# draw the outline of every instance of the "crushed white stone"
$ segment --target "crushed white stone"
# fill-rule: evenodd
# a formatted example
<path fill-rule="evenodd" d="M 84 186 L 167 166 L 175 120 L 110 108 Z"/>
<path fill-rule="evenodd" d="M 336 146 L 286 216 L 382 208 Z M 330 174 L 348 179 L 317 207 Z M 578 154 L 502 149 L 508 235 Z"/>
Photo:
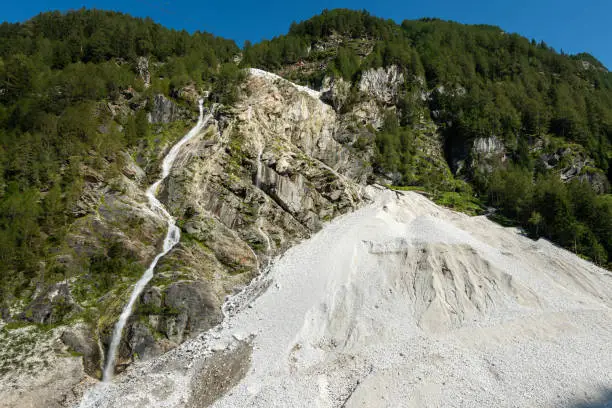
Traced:
<path fill-rule="evenodd" d="M 189 385 L 196 361 L 207 358 L 222 340 L 231 349 L 249 332 L 253 347 L 251 367 L 239 384 L 215 402 L 214 407 L 557 407 L 593 401 L 612 388 L 612 274 L 544 240 L 533 241 L 521 235 L 519 231 L 501 227 L 483 217 L 470 217 L 444 209 L 415 193 L 400 194 L 368 188 L 375 201 L 367 207 L 334 220 L 310 239 L 292 248 L 250 286 L 227 302 L 225 325 L 186 343 L 156 360 L 139 364 L 117 378 L 114 384 L 92 390 L 82 403 L 82 407 L 179 407 L 190 397 Z"/>

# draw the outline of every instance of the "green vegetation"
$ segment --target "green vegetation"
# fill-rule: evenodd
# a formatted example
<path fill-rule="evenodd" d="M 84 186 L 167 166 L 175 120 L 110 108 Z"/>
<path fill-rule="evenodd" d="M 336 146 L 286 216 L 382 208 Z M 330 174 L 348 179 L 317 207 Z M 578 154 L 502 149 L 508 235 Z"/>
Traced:
<path fill-rule="evenodd" d="M 451 208 L 451 209 L 465 213 L 473 216 L 483 214 L 483 205 L 480 199 L 479 199 L 472 194 L 463 192 L 452 192 L 442 192 L 433 197 L 433 201 L 440 205 Z"/>
<path fill-rule="evenodd" d="M 325 75 L 340 77 L 352 81 L 353 93 L 364 69 L 397 65 L 405 76 L 397 102 L 397 119 L 386 121 L 376 138 L 375 170 L 397 185 L 422 187 L 441 203 L 457 208 L 469 208 L 478 213 L 479 200 L 501 208 L 501 216 L 511 223 L 519 223 L 534 236 L 544 236 L 603 265 L 612 257 L 609 236 L 610 200 L 591 191 L 585 177 L 596 173 L 603 177 L 604 193 L 612 177 L 612 74 L 592 56 L 584 53 L 570 56 L 557 52 L 542 42 L 536 42 L 493 26 L 469 26 L 437 19 L 407 20 L 400 24 L 371 16 L 366 11 L 330 10 L 301 23 L 293 23 L 287 35 L 244 48 L 243 64 L 280 71 L 289 78 L 317 86 Z M 421 116 L 435 123 L 441 135 L 447 163 L 440 164 L 425 151 Z M 503 160 L 480 157 L 470 150 L 475 140 L 486 140 L 493 136 L 504 145 Z M 578 154 L 589 159 L 580 176 L 584 183 L 576 181 L 566 185 L 559 181 L 559 170 L 571 165 Z M 543 164 L 541 156 L 568 148 L 572 151 L 551 168 Z M 448 171 L 449 167 L 470 183 L 471 189 L 459 184 Z M 575 190 L 581 190 L 588 203 L 576 202 Z"/>
<path fill-rule="evenodd" d="M 54 254 L 61 250 L 72 223 L 78 215 L 74 210 L 85 185 L 84 174 L 96 172 L 109 182 L 122 166 L 120 151 L 129 151 L 133 156 L 151 157 L 150 150 L 174 129 L 162 129 L 162 135 L 149 125 L 147 118 L 153 96 L 159 92 L 173 97 L 184 86 L 212 89 L 212 101 L 227 103 L 235 96 L 234 86 L 240 78 L 232 59 L 239 51 L 234 42 L 201 32 L 190 33 L 167 29 L 149 19 L 134 18 L 120 13 L 83 9 L 78 11 L 43 13 L 24 23 L 0 24 L 0 291 L 0 310 L 14 299 L 28 295 L 37 282 L 52 283 L 72 275 L 64 266 L 54 261 Z M 103 293 L 121 276 L 135 274 L 140 266 L 131 258 L 108 242 L 76 272 L 95 276 L 93 293 Z M 146 88 L 139 65 L 148 60 L 151 84 Z"/>
<path fill-rule="evenodd" d="M 420 193 L 428 197 L 437 204 L 472 216 L 481 215 L 484 213 L 484 206 L 481 200 L 469 192 L 445 191 L 439 191 L 433 192 L 422 186 L 397 186 L 389 185 L 388 188 L 399 191 L 412 191 Z"/>
<path fill-rule="evenodd" d="M 610 195 L 597 195 L 589 184 L 574 180 L 566 184 L 560 181 L 559 177 L 554 174 L 539 175 L 533 183 L 531 170 L 515 166 L 511 166 L 507 168 L 495 170 L 490 179 L 488 189 L 488 200 L 501 210 L 502 214 L 524 226 L 533 237 L 543 236 L 589 258 L 599 264 L 605 265 L 612 253 L 612 208 Z"/>
<path fill-rule="evenodd" d="M 476 215 L 484 204 L 499 207 L 498 221 L 520 225 L 533 237 L 544 236 L 605 266 L 612 260 L 612 197 L 606 195 L 612 176 L 612 74 L 590 54 L 564 55 L 545 45 L 491 26 L 468 26 L 436 19 L 396 22 L 376 18 L 363 11 L 333 10 L 292 25 L 287 35 L 257 44 L 245 43 L 241 67 L 252 66 L 279 72 L 294 80 L 317 87 L 326 75 L 350 81 L 351 89 L 341 114 L 360 101 L 357 83 L 365 70 L 396 65 L 403 75 L 398 98 L 388 105 L 384 126 L 359 139 L 353 148 L 374 152 L 372 164 L 377 174 L 400 187 L 427 191 L 437 203 Z M 125 290 L 130 279 L 142 272 L 142 265 L 128 252 L 107 240 L 73 272 L 55 258 L 67 248 L 66 239 L 80 214 L 77 205 L 91 173 L 109 182 L 121 171 L 123 150 L 152 167 L 158 147 L 182 134 L 187 122 L 151 127 L 147 117 L 156 93 L 177 99 L 185 88 L 211 90 L 210 101 L 231 105 L 237 98 L 237 85 L 245 75 L 233 61 L 239 50 L 233 42 L 206 33 L 169 30 L 151 21 L 112 12 L 81 10 L 67 13 L 43 13 L 24 23 L 0 24 L 0 310 L 17 299 L 30 299 L 35 285 L 74 280 L 76 301 L 90 305 L 103 293 Z M 494 138 L 504 145 L 500 158 L 473 153 L 474 142 Z M 236 140 L 229 146 L 233 159 L 229 172 L 239 173 L 243 154 Z M 560 172 L 581 160 L 580 172 L 571 183 L 561 183 Z M 148 62 L 150 85 L 145 86 L 143 67 Z M 588 183 L 594 179 L 600 180 L 597 194 Z M 550 163 L 542 158 L 562 152 Z"/>
<path fill-rule="evenodd" d="M 427 132 L 410 126 L 400 126 L 396 114 L 390 113 L 386 117 L 382 128 L 376 135 L 376 153 L 374 159 L 374 169 L 392 179 L 394 184 L 406 186 L 414 185 L 421 186 L 433 191 L 453 191 L 456 183 L 443 156 L 435 157 L 428 152 L 436 149 L 436 139 L 435 130 Z"/>

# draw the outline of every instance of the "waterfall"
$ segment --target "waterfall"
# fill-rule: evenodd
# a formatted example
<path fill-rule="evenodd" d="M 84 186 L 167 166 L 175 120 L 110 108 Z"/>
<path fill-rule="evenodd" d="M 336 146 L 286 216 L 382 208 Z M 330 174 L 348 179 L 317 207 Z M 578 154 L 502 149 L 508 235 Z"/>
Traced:
<path fill-rule="evenodd" d="M 269 257 L 271 250 L 271 242 L 269 237 L 268 234 L 264 232 L 262 228 L 263 220 L 264 220 L 261 216 L 260 214 L 263 207 L 263 205 L 258 212 L 258 215 L 257 228 L 260 233 L 264 238 L 266 242 L 266 253 Z"/>
<path fill-rule="evenodd" d="M 199 100 L 199 118 L 197 124 L 177 143 L 172 148 L 163 160 L 160 178 L 147 189 L 146 194 L 151 210 L 163 217 L 167 221 L 168 229 L 163 244 L 163 248 L 161 252 L 157 254 L 145 272 L 133 288 L 129 301 L 125 306 L 114 328 L 112 340 L 107 354 L 103 377 L 103 381 L 109 381 L 113 378 L 116 354 L 121 340 L 123 330 L 126 323 L 132 312 L 133 306 L 145 287 L 152 278 L 154 270 L 159 260 L 169 252 L 180 241 L 180 228 L 176 225 L 176 221 L 160 201 L 156 197 L 157 189 L 169 174 L 181 148 L 189 141 L 200 132 L 212 115 L 208 115 L 204 119 L 203 110 L 203 100 Z"/>

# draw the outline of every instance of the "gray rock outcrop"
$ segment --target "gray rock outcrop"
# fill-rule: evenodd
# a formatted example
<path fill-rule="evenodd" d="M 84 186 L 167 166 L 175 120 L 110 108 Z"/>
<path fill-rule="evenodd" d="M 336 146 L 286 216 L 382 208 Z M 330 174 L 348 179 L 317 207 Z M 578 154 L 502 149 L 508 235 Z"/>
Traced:
<path fill-rule="evenodd" d="M 346 102 L 350 95 L 351 87 L 351 83 L 340 77 L 335 78 L 329 77 L 325 77 L 321 89 L 321 99 L 333 106 L 336 111 L 339 112 Z"/>
<path fill-rule="evenodd" d="M 540 155 L 540 162 L 547 170 L 556 169 L 562 181 L 568 182 L 574 179 L 589 183 L 597 193 L 605 193 L 609 191 L 610 187 L 606 175 L 600 170 L 594 167 L 594 160 L 586 154 L 581 146 L 573 144 L 573 145 L 564 146 Z M 539 150 L 543 147 L 538 146 Z"/>
<path fill-rule="evenodd" d="M 169 123 L 178 120 L 180 117 L 180 111 L 177 105 L 172 101 L 161 94 L 156 94 L 153 99 L 153 103 L 150 112 L 148 116 L 149 122 L 154 124 L 165 123 Z"/>
<path fill-rule="evenodd" d="M 359 85 L 359 90 L 364 93 L 374 98 L 380 102 L 387 104 L 392 104 L 396 102 L 399 95 L 399 91 L 404 82 L 404 75 L 396 65 L 392 65 L 385 69 L 381 67 L 374 69 L 370 69 L 363 72 Z"/>
<path fill-rule="evenodd" d="M 491 173 L 498 165 L 506 160 L 505 149 L 504 144 L 497 136 L 493 135 L 489 137 L 478 138 L 473 141 L 472 148 L 470 152 L 471 168 L 473 172 Z"/>
<path fill-rule="evenodd" d="M 68 328 L 63 331 L 60 337 L 61 341 L 73 351 L 81 355 L 83 359 L 83 364 L 85 372 L 92 377 L 98 376 L 101 368 L 101 358 L 99 346 L 95 340 L 95 333 L 85 324 L 81 323 Z"/>
<path fill-rule="evenodd" d="M 143 81 L 145 88 L 149 88 L 151 81 L 151 77 L 149 69 L 149 61 L 148 57 L 141 56 L 137 58 L 136 68 L 139 75 Z"/>

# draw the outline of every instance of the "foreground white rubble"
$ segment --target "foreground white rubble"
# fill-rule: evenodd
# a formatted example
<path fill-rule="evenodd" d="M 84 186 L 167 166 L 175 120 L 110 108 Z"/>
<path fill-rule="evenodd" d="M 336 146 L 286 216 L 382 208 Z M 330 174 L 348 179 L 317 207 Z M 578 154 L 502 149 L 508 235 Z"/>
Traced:
<path fill-rule="evenodd" d="M 82 402 L 82 407 L 158 407 L 203 406 L 217 397 L 214 407 L 461 407 L 484 406 L 507 407 L 543 407 L 574 406 L 597 399 L 612 387 L 612 274 L 542 240 L 532 241 L 513 229 L 503 228 L 482 217 L 470 217 L 439 207 L 416 193 L 402 194 L 370 187 L 373 203 L 353 213 L 337 218 L 313 237 L 289 250 L 268 272 L 225 305 L 227 316 L 222 325 L 154 361 L 137 365 L 111 383 L 92 390 Z M 208 359 L 216 355 L 232 360 L 233 352 L 248 343 L 251 357 L 240 357 L 245 369 L 224 395 L 202 398 L 197 389 Z"/>

